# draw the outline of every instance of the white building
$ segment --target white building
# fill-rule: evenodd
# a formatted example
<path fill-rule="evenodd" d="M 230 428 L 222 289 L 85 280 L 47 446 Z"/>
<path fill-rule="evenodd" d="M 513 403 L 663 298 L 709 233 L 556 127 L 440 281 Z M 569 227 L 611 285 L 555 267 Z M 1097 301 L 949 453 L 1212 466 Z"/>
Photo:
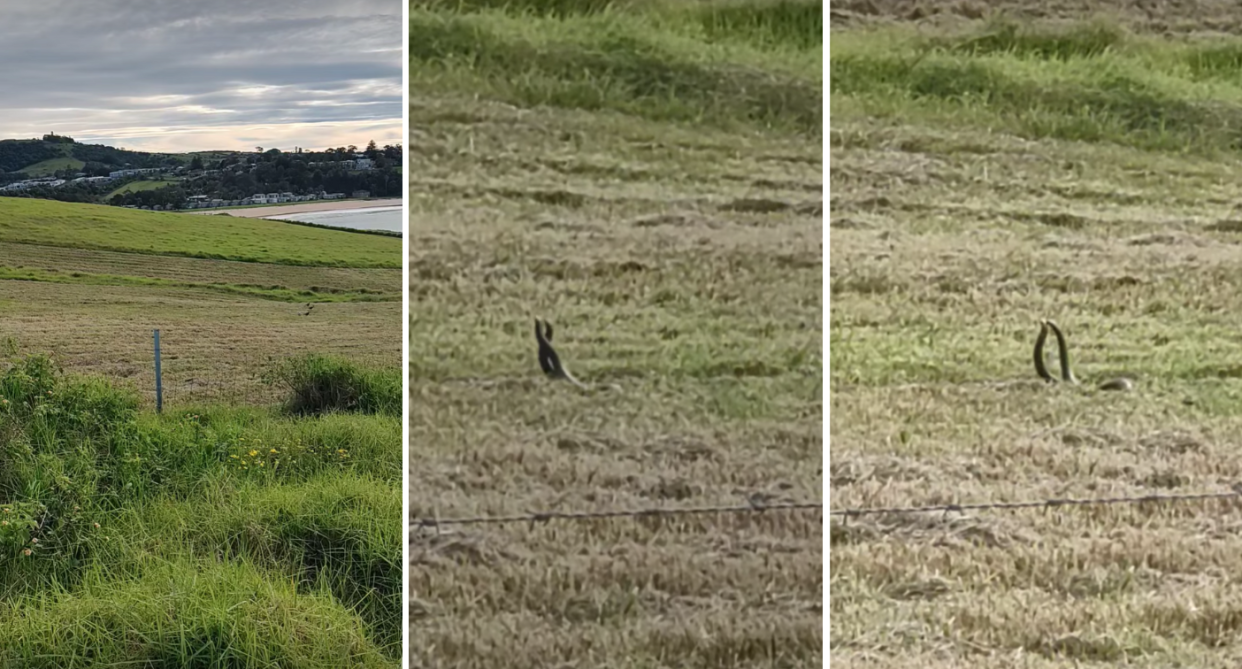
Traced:
<path fill-rule="evenodd" d="M 136 169 L 126 169 L 113 171 L 109 173 L 109 178 L 115 179 L 124 177 L 155 173 L 159 173 L 162 169 L 158 168 L 138 168 Z"/>

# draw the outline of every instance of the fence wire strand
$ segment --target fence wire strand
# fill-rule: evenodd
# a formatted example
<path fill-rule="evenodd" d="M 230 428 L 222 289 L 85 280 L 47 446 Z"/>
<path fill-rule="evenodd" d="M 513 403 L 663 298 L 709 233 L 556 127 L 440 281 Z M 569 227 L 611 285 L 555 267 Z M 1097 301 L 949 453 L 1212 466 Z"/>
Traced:
<path fill-rule="evenodd" d="M 471 525 L 528 523 L 532 525 L 555 520 L 582 520 L 620 518 L 663 517 L 695 515 L 756 513 L 771 511 L 823 510 L 823 502 L 769 502 L 753 501 L 749 504 L 739 505 L 659 508 L 571 512 L 551 511 L 499 516 L 485 516 L 446 518 L 422 518 L 412 519 L 411 526 L 416 529 L 433 528 L 458 525 Z"/>
<path fill-rule="evenodd" d="M 1122 504 L 1173 503 L 1219 499 L 1235 499 L 1242 498 L 1242 483 L 1237 483 L 1228 491 L 1162 495 L 1158 494 L 1139 496 L 1124 496 L 1100 498 L 1056 498 L 1041 500 L 1010 502 L 931 505 L 926 506 L 858 508 L 831 510 L 828 515 L 847 518 L 867 516 L 928 513 L 952 513 L 956 512 L 1000 510 L 1005 511 L 1040 508 L 1048 509 L 1069 506 L 1097 506 Z"/>

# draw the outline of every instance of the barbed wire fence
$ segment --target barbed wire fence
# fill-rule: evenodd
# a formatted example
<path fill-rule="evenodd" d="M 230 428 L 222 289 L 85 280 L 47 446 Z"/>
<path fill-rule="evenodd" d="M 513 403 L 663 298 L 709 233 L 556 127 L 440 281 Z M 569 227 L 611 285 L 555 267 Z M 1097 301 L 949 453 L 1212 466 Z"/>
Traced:
<path fill-rule="evenodd" d="M 438 530 L 443 527 L 473 525 L 535 524 L 553 521 L 574 521 L 628 518 L 650 518 L 707 515 L 736 514 L 754 514 L 784 511 L 823 511 L 823 502 L 769 502 L 753 498 L 743 505 L 725 505 L 686 507 L 656 507 L 641 509 L 619 509 L 575 512 L 551 511 L 505 515 L 457 517 L 448 518 L 432 517 L 411 518 L 411 527 L 416 530 Z"/>
<path fill-rule="evenodd" d="M 161 330 L 161 357 L 158 390 L 154 346 L 154 330 L 138 329 L 119 337 L 115 331 L 88 333 L 76 340 L 43 340 L 36 344 L 28 340 L 19 346 L 14 337 L 0 360 L 0 373 L 15 361 L 28 355 L 48 354 L 56 365 L 69 373 L 103 377 L 120 387 L 127 387 L 137 393 L 144 408 L 153 410 L 160 406 L 165 413 L 217 404 L 248 406 L 276 406 L 288 399 L 289 389 L 265 380 L 264 375 L 284 359 L 303 351 L 236 350 L 201 337 L 190 339 L 177 330 Z M 387 352 L 368 351 L 363 356 L 345 355 L 366 364 L 400 364 L 400 349 L 395 347 L 395 359 Z M 102 354 L 99 340 L 102 336 L 111 342 L 110 353 Z"/>
<path fill-rule="evenodd" d="M 1154 494 L 1135 496 L 1119 496 L 1095 498 L 1056 498 L 1011 502 L 948 504 L 896 507 L 871 507 L 830 510 L 829 517 L 839 517 L 847 521 L 851 518 L 870 516 L 940 513 L 947 514 L 974 511 L 1011 511 L 1027 509 L 1052 509 L 1064 507 L 1082 507 L 1135 504 L 1172 504 L 1213 500 L 1242 499 L 1242 482 L 1234 484 L 1229 491 L 1204 492 L 1177 494 Z"/>
<path fill-rule="evenodd" d="M 187 348 L 175 338 L 171 342 L 165 333 L 156 344 L 156 330 L 143 330 L 142 335 L 146 345 L 128 352 L 120 360 L 96 367 L 91 373 L 102 375 L 134 389 L 148 408 L 161 407 L 166 414 L 206 404 L 221 403 L 270 406 L 285 400 L 285 389 L 263 381 L 263 373 L 279 361 L 280 355 L 231 352 L 226 362 Z M 533 525 L 555 521 L 658 518 L 716 515 L 740 515 L 785 512 L 823 512 L 823 502 L 774 500 L 758 494 L 748 497 L 746 503 L 680 507 L 660 507 L 582 511 L 544 511 L 499 515 L 411 517 L 409 521 L 414 530 L 439 530 L 454 526 L 523 524 Z M 41 348 L 66 369 L 84 366 L 80 359 L 95 347 L 82 350 L 70 346 L 45 345 Z"/>

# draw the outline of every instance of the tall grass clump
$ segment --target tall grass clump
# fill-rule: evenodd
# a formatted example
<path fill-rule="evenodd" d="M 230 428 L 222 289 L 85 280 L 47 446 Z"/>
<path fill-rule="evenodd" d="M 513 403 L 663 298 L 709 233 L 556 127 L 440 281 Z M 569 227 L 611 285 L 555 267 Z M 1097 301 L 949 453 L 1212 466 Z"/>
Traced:
<path fill-rule="evenodd" d="M 997 20 L 975 31 L 956 35 L 926 35 L 899 28 L 838 34 L 830 58 L 830 86 L 835 113 L 842 121 L 854 117 L 887 117 L 917 123 L 996 128 L 1033 139 L 1049 138 L 1086 142 L 1106 142 L 1148 150 L 1210 154 L 1242 151 L 1242 73 L 1233 67 L 1242 52 L 1242 40 L 1231 38 L 1199 42 L 1173 42 L 1133 35 L 1111 23 L 1096 21 L 1060 26 L 1022 25 Z"/>
<path fill-rule="evenodd" d="M 818 3 L 732 3 L 712 8 L 666 6 L 660 3 L 582 7 L 555 12 L 545 3 L 443 2 L 410 7 L 410 55 L 413 86 L 426 90 L 480 94 L 527 107 L 544 106 L 592 111 L 613 111 L 655 120 L 707 123 L 726 127 L 747 126 L 815 134 L 822 133 L 822 22 Z"/>
<path fill-rule="evenodd" d="M 263 375 L 267 383 L 284 388 L 290 394 L 283 409 L 292 415 L 317 415 L 333 412 L 355 412 L 369 414 L 400 415 L 402 410 L 402 381 L 400 369 L 368 368 L 344 359 L 316 354 L 306 354 L 280 361 Z"/>
<path fill-rule="evenodd" d="M 131 494 L 133 467 L 141 458 L 134 428 L 139 404 L 135 393 L 113 387 L 100 379 L 68 377 L 62 374 L 50 357 L 37 354 L 15 363 L 0 376 L 0 594 L 70 578 L 73 567 L 90 555 L 101 514 Z M 21 558 L 39 556 L 44 569 L 27 569 L 33 562 Z"/>
<path fill-rule="evenodd" d="M 253 567 L 245 564 L 196 565 L 178 561 L 156 568 L 138 579 L 117 580 L 93 573 L 77 591 L 51 591 L 28 600 L 21 616 L 0 616 L 0 658 L 5 666 L 43 669 L 102 666 L 231 668 L 236 669 L 359 667 L 392 667 L 392 662 L 368 639 L 359 620 L 325 593 L 299 593 L 291 583 L 270 579 Z"/>
<path fill-rule="evenodd" d="M 711 40 L 739 39 L 764 49 L 822 50 L 823 41 L 822 0 L 778 0 L 774 2 L 722 2 L 706 3 L 689 10 L 702 26 Z"/>
<path fill-rule="evenodd" d="M 151 666 L 366 666 L 373 660 L 389 667 L 400 651 L 401 497 L 400 374 L 355 368 L 342 362 L 306 357 L 304 369 L 329 377 L 329 387 L 348 387 L 353 406 L 385 414 L 345 413 L 308 418 L 251 407 L 216 407 L 159 415 L 141 412 L 136 394 L 102 379 L 64 374 L 49 356 L 35 355 L 11 362 L 0 374 L 0 648 L 27 662 L 20 666 L 83 666 L 89 658 Z M 254 594 L 258 578 L 269 579 L 263 597 Z M 91 624 L 65 622 L 74 615 L 85 615 Z M 161 605 L 133 604 L 146 598 Z"/>

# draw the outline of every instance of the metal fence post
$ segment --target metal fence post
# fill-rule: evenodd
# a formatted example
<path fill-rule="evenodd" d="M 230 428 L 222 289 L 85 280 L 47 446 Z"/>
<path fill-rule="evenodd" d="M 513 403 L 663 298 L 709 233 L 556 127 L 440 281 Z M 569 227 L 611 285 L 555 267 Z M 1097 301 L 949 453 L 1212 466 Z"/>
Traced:
<path fill-rule="evenodd" d="M 161 366 L 160 343 L 160 333 L 159 329 L 154 329 L 154 349 L 155 371 L 156 403 L 157 413 L 162 413 L 162 381 Z"/>

